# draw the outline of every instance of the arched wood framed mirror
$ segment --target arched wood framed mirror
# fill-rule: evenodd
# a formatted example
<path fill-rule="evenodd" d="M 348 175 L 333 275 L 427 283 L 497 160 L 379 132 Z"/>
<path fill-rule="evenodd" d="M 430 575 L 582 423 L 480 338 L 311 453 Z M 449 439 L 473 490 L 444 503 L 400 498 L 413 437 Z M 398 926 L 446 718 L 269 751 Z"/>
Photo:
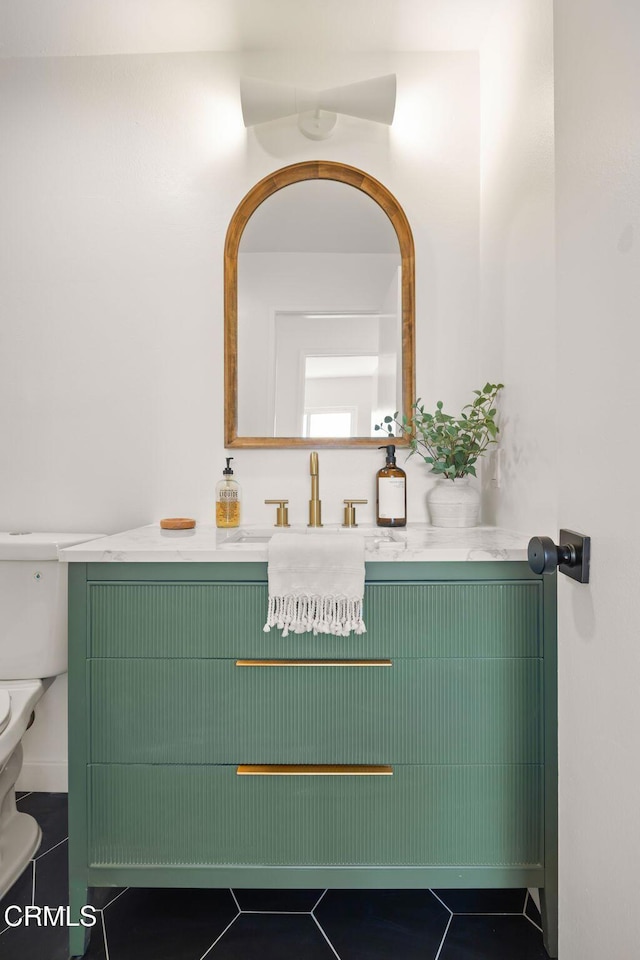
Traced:
<path fill-rule="evenodd" d="M 414 350 L 414 245 L 410 227 L 401 205 L 381 183 L 357 168 L 329 161 L 295 163 L 274 172 L 255 185 L 238 205 L 226 234 L 224 272 L 225 400 L 225 447 L 255 448 L 380 446 L 380 433 L 375 435 L 374 424 L 397 409 L 409 415 L 415 395 Z"/>

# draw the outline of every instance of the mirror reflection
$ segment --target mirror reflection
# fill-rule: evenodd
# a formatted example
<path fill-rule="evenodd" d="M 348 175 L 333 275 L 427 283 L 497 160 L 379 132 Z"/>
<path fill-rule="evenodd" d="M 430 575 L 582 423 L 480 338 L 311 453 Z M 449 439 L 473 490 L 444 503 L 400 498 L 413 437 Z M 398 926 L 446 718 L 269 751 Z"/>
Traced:
<path fill-rule="evenodd" d="M 374 437 L 374 425 L 389 411 L 402 409 L 402 293 L 401 256 L 396 232 L 384 210 L 366 193 L 345 183 L 327 179 L 294 182 L 267 197 L 252 214 L 243 231 L 239 247 L 237 303 L 238 317 L 238 435 L 251 437 L 340 438 Z"/>

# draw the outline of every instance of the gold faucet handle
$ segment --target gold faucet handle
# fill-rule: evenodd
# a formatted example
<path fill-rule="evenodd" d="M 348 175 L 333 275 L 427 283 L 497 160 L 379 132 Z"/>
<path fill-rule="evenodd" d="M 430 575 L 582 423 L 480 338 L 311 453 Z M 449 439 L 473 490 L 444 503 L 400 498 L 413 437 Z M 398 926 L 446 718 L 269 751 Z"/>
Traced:
<path fill-rule="evenodd" d="M 344 521 L 342 525 L 344 527 L 357 527 L 355 505 L 358 504 L 367 504 L 369 500 L 355 499 L 345 499 L 344 502 L 345 506 L 344 511 Z"/>
<path fill-rule="evenodd" d="M 289 527 L 290 525 L 288 521 L 288 499 L 283 500 L 273 499 L 268 499 L 263 502 L 266 504 L 278 504 L 276 522 L 273 526 L 280 527 Z"/>

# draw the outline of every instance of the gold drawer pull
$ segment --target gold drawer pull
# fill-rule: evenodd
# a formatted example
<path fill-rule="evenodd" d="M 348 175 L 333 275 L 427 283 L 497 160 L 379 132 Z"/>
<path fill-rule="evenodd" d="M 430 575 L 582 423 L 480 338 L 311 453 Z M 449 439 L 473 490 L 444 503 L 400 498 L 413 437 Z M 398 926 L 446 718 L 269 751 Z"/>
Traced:
<path fill-rule="evenodd" d="M 306 765 L 302 764 L 286 765 L 271 764 L 267 765 L 248 765 L 238 765 L 236 775 L 259 776 L 316 776 L 320 775 L 341 776 L 350 776 L 354 775 L 367 776 L 393 776 L 393 766 L 385 765 Z"/>
<path fill-rule="evenodd" d="M 391 659 L 359 660 L 339 660 L 317 659 L 239 659 L 234 663 L 238 667 L 341 667 L 389 667 L 393 665 Z"/>

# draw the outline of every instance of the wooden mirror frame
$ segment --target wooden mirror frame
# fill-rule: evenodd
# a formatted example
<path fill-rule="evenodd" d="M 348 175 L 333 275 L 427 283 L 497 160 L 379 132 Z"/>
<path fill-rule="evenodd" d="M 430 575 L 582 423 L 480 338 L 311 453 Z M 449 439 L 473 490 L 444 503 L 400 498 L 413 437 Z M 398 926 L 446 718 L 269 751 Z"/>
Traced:
<path fill-rule="evenodd" d="M 273 172 L 256 184 L 246 195 L 233 214 L 226 235 L 224 257 L 224 382 L 225 404 L 225 448 L 266 448 L 321 447 L 328 448 L 361 447 L 380 447 L 380 437 L 326 438 L 280 437 L 252 437 L 238 436 L 238 253 L 243 232 L 249 219 L 260 204 L 277 191 L 291 184 L 312 179 L 327 179 L 349 184 L 370 196 L 387 214 L 396 233 L 400 247 L 402 274 L 402 389 L 403 411 L 409 417 L 415 395 L 415 312 L 414 247 L 412 233 L 404 211 L 393 195 L 377 180 L 355 167 L 328 161 L 308 161 L 290 165 Z M 405 438 L 397 438 L 396 445 L 406 445 Z"/>

